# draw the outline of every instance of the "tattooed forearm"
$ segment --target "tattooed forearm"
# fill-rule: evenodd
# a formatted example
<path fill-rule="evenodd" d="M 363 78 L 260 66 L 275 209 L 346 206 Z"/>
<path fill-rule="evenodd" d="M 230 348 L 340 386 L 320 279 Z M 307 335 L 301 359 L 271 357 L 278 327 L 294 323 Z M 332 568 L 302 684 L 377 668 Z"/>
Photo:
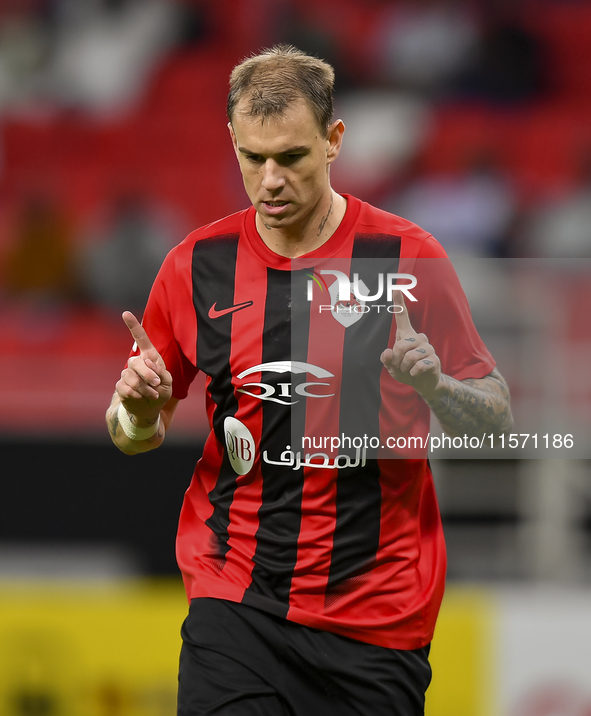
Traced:
<path fill-rule="evenodd" d="M 116 391 L 112 398 L 111 403 L 107 411 L 105 416 L 109 432 L 114 441 L 117 436 L 119 422 L 117 410 L 118 404 L 118 397 Z"/>
<path fill-rule="evenodd" d="M 151 450 L 160 446 L 165 437 L 166 429 L 166 423 L 163 417 L 164 413 L 160 415 L 161 419 L 156 433 L 144 440 L 130 440 L 121 427 L 118 415 L 119 403 L 119 399 L 116 392 L 105 416 L 110 436 L 115 445 L 126 454 L 131 455 Z M 150 425 L 154 425 L 158 420 L 158 415 L 151 418 L 138 419 L 134 414 L 128 412 L 129 419 L 132 424 L 141 427 L 146 427 Z"/>
<path fill-rule="evenodd" d="M 324 229 L 329 217 L 333 210 L 334 194 L 331 194 L 331 202 L 327 214 L 323 217 L 321 221 L 318 229 L 317 236 L 321 235 Z"/>
<path fill-rule="evenodd" d="M 441 387 L 433 398 L 424 398 L 446 432 L 453 436 L 480 436 L 485 432 L 493 431 L 498 434 L 508 432 L 513 424 L 508 386 L 496 369 L 484 378 L 459 381 L 445 375 L 441 375 Z"/>
<path fill-rule="evenodd" d="M 108 428 L 111 435 L 114 439 L 117 435 L 117 431 L 119 424 L 119 420 L 116 412 L 107 418 Z"/>

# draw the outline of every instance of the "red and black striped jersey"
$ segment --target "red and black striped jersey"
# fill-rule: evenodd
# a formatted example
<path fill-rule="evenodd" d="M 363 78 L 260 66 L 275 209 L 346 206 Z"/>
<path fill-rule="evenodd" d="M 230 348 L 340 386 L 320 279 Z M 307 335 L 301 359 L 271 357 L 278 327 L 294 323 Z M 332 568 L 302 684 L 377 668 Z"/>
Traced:
<path fill-rule="evenodd" d="M 332 435 L 402 435 L 427 437 L 431 413 L 415 390 L 391 379 L 378 357 L 394 340 L 396 324 L 388 311 L 360 311 L 361 319 L 335 321 L 334 292 L 321 268 L 336 265 L 343 274 L 359 276 L 365 260 L 376 262 L 388 272 L 414 274 L 420 260 L 437 260 L 437 267 L 417 288 L 417 303 L 407 303 L 413 327 L 427 335 L 441 361 L 443 372 L 459 379 L 485 377 L 495 364 L 475 330 L 465 297 L 443 249 L 431 236 L 412 223 L 347 196 L 347 212 L 333 236 L 318 249 L 294 261 L 275 254 L 262 241 L 256 229 L 253 207 L 193 232 L 168 255 L 153 286 L 142 323 L 173 377 L 173 396 L 184 399 L 198 370 L 206 374 L 206 408 L 211 430 L 183 502 L 177 537 L 177 557 L 189 598 L 212 597 L 240 602 L 306 625 L 386 647 L 414 649 L 430 642 L 443 593 L 446 561 L 443 533 L 427 456 L 394 459 L 339 456 L 318 462 L 325 449 L 306 460 L 297 435 L 317 434 L 320 424 Z M 369 296 L 375 289 L 369 277 L 362 279 Z"/>

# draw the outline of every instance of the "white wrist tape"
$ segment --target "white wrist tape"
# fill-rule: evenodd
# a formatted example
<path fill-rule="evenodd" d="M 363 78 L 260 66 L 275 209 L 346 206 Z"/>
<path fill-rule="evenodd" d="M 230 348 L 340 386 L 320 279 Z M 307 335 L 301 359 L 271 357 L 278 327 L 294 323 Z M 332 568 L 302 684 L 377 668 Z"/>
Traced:
<path fill-rule="evenodd" d="M 135 441 L 140 441 L 148 439 L 157 433 L 160 425 L 160 415 L 154 425 L 144 428 L 138 428 L 132 423 L 126 410 L 122 404 L 120 404 L 117 413 L 119 422 L 123 431 L 128 438 Z"/>

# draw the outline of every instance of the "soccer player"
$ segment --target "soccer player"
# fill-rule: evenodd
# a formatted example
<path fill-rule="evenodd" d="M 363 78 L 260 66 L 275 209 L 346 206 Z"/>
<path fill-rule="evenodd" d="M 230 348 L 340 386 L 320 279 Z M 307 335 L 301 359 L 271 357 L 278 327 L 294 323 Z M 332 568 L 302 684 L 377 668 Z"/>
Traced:
<path fill-rule="evenodd" d="M 331 433 L 353 425 L 358 414 L 368 435 L 426 437 L 431 410 L 451 436 L 506 431 L 511 423 L 508 388 L 473 326 L 466 300 L 441 246 L 420 227 L 330 188 L 330 165 L 338 158 L 345 127 L 332 117 L 333 68 L 291 47 L 279 46 L 244 61 L 232 71 L 227 109 L 231 138 L 252 207 L 194 231 L 168 255 L 154 284 L 141 325 L 129 311 L 122 316 L 136 342 L 106 415 L 110 433 L 119 450 L 131 455 L 158 448 L 198 369 L 206 374 L 206 407 L 211 430 L 183 503 L 177 536 L 177 556 L 191 606 L 182 630 L 178 710 L 179 715 L 422 715 L 431 673 L 427 656 L 444 587 L 446 553 L 427 454 L 415 458 L 381 459 L 340 451 L 309 454 L 293 441 L 293 423 L 324 424 Z M 360 272 L 364 260 L 377 261 L 389 274 L 431 259 L 441 263 L 438 279 L 419 282 L 416 300 L 397 300 L 395 312 L 372 310 L 370 278 Z M 351 298 L 334 291 L 345 274 L 363 276 Z M 359 395 L 351 407 L 346 396 Z"/>

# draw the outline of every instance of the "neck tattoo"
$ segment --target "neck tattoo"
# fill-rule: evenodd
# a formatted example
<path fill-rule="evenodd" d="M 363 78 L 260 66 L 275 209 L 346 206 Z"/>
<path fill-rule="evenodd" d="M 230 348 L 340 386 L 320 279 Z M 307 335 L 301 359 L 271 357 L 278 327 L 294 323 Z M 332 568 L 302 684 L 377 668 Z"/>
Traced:
<path fill-rule="evenodd" d="M 329 217 L 332 212 L 333 208 L 334 195 L 331 194 L 331 201 L 329 209 L 327 213 L 322 219 L 319 226 L 317 234 L 317 237 L 321 235 L 324 229 Z"/>

